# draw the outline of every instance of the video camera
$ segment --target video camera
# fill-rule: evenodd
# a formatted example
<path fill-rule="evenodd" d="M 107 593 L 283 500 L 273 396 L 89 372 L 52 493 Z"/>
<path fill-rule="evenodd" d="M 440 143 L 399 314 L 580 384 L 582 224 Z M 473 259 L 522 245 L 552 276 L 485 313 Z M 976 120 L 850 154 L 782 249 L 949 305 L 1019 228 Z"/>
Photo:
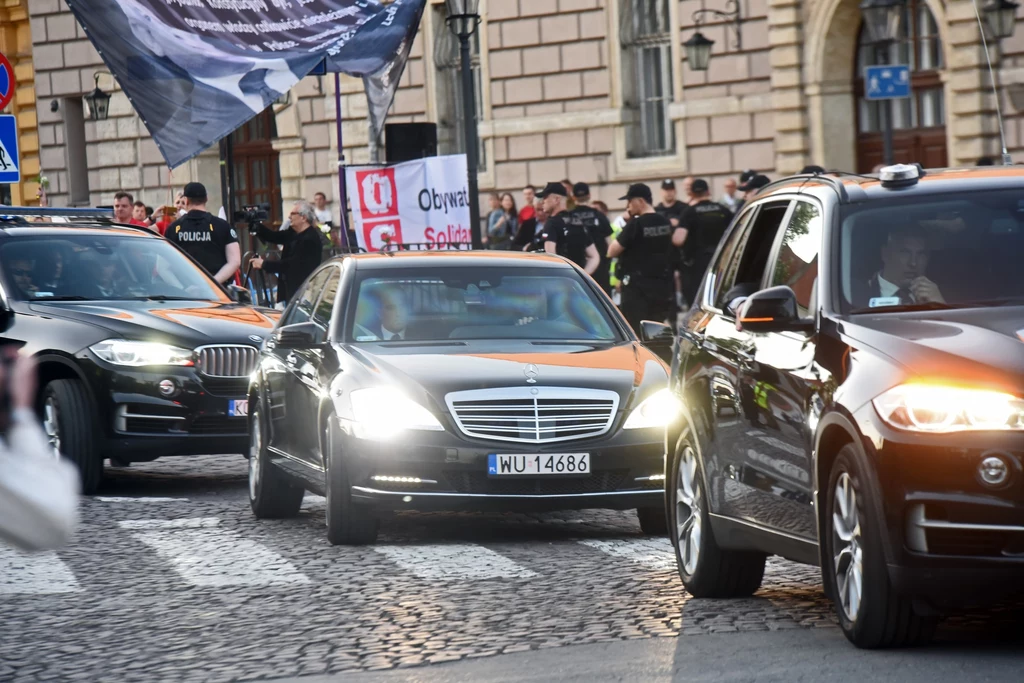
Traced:
<path fill-rule="evenodd" d="M 242 209 L 235 212 L 234 217 L 235 222 L 246 222 L 250 233 L 255 235 L 257 226 L 264 221 L 269 220 L 270 216 L 269 212 L 270 206 L 269 202 L 264 204 L 245 206 Z"/>

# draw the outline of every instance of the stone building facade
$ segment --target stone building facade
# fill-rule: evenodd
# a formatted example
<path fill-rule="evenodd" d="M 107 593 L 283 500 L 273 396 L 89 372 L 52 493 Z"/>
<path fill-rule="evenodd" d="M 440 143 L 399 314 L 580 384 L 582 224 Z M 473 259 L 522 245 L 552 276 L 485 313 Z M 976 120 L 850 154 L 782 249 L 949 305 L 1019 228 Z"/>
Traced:
<path fill-rule="evenodd" d="M 482 163 L 479 180 L 481 192 L 513 190 L 518 201 L 521 187 L 565 178 L 591 183 L 594 195 L 617 207 L 626 183 L 696 175 L 709 178 L 718 194 L 725 179 L 750 167 L 773 176 L 799 171 L 806 163 L 863 173 L 880 160 L 881 142 L 876 110 L 862 100 L 861 67 L 876 55 L 860 43 L 859 0 L 739 0 L 741 41 L 731 22 L 711 17 L 699 29 L 715 42 L 708 71 L 692 71 L 682 45 L 695 31 L 695 10 L 732 8 L 719 0 L 481 0 L 483 17 L 475 43 Z M 62 0 L 29 0 L 36 118 L 25 115 L 26 130 L 38 123 L 39 166 L 50 179 L 52 204 L 108 205 L 117 189 L 133 190 L 151 205 L 165 202 L 185 181 L 203 180 L 220 203 L 220 155 L 216 146 L 171 174 L 138 119 Z M 897 161 L 919 160 L 929 165 L 972 165 L 982 156 L 998 156 L 999 142 L 994 98 L 972 0 L 908 0 L 905 37 L 890 56 L 913 64 L 915 98 L 895 107 Z M 235 184 L 241 200 L 271 200 L 278 206 L 323 190 L 338 210 L 338 159 L 333 76 L 308 78 L 236 135 Z M 461 152 L 461 108 L 455 43 L 444 25 L 443 0 L 430 1 L 388 122 L 437 122 L 441 152 Z M 1023 160 L 1024 29 L 991 50 L 1010 151 Z M 361 81 L 341 77 L 344 156 L 348 164 L 371 159 Z M 83 116 L 81 96 L 92 89 L 98 72 L 100 88 L 115 90 L 108 121 L 95 123 Z"/>

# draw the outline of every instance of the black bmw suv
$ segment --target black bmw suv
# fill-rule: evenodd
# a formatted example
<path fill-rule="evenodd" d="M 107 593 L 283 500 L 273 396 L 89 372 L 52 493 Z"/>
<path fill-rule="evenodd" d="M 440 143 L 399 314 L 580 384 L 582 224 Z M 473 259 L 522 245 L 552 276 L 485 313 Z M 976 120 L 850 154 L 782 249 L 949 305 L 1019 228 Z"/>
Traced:
<path fill-rule="evenodd" d="M 0 226 L 0 343 L 17 345 L 38 359 L 40 378 L 39 411 L 54 449 L 79 466 L 85 492 L 95 492 L 102 478 L 105 458 L 122 465 L 170 455 L 241 453 L 248 451 L 246 390 L 263 341 L 274 325 L 274 316 L 239 302 L 178 248 L 146 230 L 94 223 L 30 223 L 5 220 Z"/>
<path fill-rule="evenodd" d="M 821 566 L 825 591 L 834 602 L 842 631 L 859 647 L 884 647 L 928 641 L 938 618 L 947 611 L 1009 598 L 1024 590 L 1024 227 L 1024 171 L 1018 167 L 924 171 L 917 165 L 885 167 L 878 176 L 794 176 L 767 186 L 735 219 L 703 280 L 698 300 L 682 327 L 673 364 L 672 389 L 685 405 L 683 421 L 668 430 L 666 504 L 679 570 L 688 591 L 697 597 L 733 597 L 752 594 L 761 584 L 767 554 Z"/>

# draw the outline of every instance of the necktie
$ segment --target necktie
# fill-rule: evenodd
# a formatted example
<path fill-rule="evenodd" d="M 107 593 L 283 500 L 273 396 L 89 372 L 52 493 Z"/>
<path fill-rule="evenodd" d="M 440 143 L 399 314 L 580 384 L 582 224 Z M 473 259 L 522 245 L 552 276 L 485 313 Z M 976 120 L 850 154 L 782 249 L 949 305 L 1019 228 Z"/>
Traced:
<path fill-rule="evenodd" d="M 901 287 L 896 293 L 896 294 L 900 299 L 901 304 L 909 304 L 914 303 L 913 295 L 910 289 L 905 287 Z"/>
<path fill-rule="evenodd" d="M 389 337 L 389 340 L 400 340 L 400 335 L 397 333 L 393 334 Z"/>

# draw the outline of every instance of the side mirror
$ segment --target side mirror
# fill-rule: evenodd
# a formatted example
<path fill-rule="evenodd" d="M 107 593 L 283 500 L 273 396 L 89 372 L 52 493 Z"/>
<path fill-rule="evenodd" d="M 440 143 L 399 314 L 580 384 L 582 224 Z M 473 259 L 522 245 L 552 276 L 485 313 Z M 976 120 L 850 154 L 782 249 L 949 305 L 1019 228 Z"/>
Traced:
<path fill-rule="evenodd" d="M 815 324 L 813 319 L 800 317 L 795 292 L 787 286 L 778 286 L 756 292 L 748 297 L 740 307 L 736 325 L 739 330 L 755 333 L 779 332 L 788 331 L 806 333 L 813 332 Z"/>
<path fill-rule="evenodd" d="M 304 349 L 313 348 L 323 344 L 325 335 L 323 329 L 311 322 L 305 322 L 286 326 L 279 328 L 274 335 L 276 345 L 281 348 L 294 349 Z"/>
<path fill-rule="evenodd" d="M 647 344 L 657 344 L 662 343 L 670 345 L 674 342 L 675 335 L 672 327 L 663 323 L 645 320 L 641 322 L 641 340 Z"/>
<path fill-rule="evenodd" d="M 252 305 L 253 302 L 251 292 L 245 288 L 231 283 L 227 288 L 229 294 L 233 300 L 241 304 Z"/>

